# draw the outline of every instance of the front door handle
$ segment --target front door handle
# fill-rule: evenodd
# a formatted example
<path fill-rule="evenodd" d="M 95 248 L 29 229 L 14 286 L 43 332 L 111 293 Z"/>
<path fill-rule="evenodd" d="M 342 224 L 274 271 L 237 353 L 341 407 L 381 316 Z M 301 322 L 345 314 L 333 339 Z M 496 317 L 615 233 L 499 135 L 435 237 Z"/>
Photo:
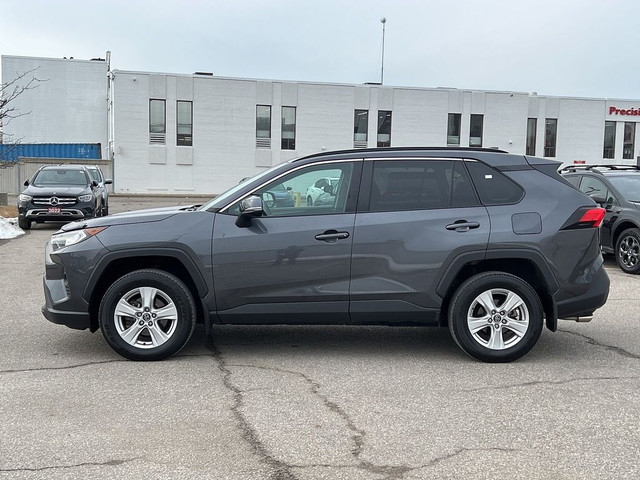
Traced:
<path fill-rule="evenodd" d="M 479 222 L 469 222 L 465 220 L 459 220 L 451 224 L 447 225 L 445 228 L 448 230 L 452 230 L 460 232 L 465 232 L 471 229 L 479 228 Z"/>
<path fill-rule="evenodd" d="M 316 235 L 315 238 L 316 240 L 323 241 L 327 242 L 336 241 L 340 239 L 345 239 L 349 237 L 349 232 L 339 232 L 335 230 L 328 230 L 323 233 Z"/>

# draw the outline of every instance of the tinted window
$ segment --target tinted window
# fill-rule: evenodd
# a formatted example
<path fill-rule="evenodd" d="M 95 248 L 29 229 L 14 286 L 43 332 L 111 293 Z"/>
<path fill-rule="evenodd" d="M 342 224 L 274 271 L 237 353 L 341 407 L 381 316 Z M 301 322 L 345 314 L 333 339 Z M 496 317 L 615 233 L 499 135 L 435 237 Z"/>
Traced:
<path fill-rule="evenodd" d="M 581 183 L 579 188 L 583 192 L 588 195 L 598 196 L 604 198 L 608 203 L 612 203 L 614 199 L 613 195 L 607 187 L 601 180 L 587 176 L 584 176 Z"/>
<path fill-rule="evenodd" d="M 93 180 L 99 183 L 102 182 L 102 179 L 100 174 L 98 170 L 94 168 L 89 168 L 88 170 Z"/>
<path fill-rule="evenodd" d="M 481 201 L 485 205 L 496 205 L 517 203 L 523 196 L 523 190 L 518 185 L 496 170 L 480 162 L 474 161 L 470 161 L 466 163 Z"/>
<path fill-rule="evenodd" d="M 462 161 L 445 160 L 422 160 L 418 161 L 378 161 L 374 163 L 372 188 L 370 202 L 370 211 L 385 211 L 417 210 L 454 207 L 471 206 L 479 204 Z"/>
<path fill-rule="evenodd" d="M 577 176 L 570 176 L 564 177 L 567 181 L 576 187 L 580 184 L 579 183 L 581 177 L 576 175 Z"/>
<path fill-rule="evenodd" d="M 631 175 L 629 176 L 611 176 L 607 178 L 615 188 L 629 201 L 636 202 L 640 202 L 640 176 L 636 175 Z"/>

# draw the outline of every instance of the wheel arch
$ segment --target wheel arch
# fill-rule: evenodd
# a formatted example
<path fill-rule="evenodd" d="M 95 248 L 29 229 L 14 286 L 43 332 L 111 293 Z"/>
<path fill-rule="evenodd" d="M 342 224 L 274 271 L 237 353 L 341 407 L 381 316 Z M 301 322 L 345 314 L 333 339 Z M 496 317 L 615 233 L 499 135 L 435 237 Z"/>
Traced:
<path fill-rule="evenodd" d="M 622 232 L 628 229 L 634 228 L 638 229 L 639 227 L 637 224 L 629 220 L 624 220 L 614 227 L 612 238 L 612 248 L 615 251 L 618 239 Z"/>
<path fill-rule="evenodd" d="M 84 290 L 83 296 L 89 305 L 90 323 L 90 328 L 92 332 L 99 330 L 99 322 L 98 313 L 100 302 L 106 291 L 115 280 L 130 272 L 143 269 L 157 269 L 171 273 L 181 280 L 187 287 L 193 296 L 196 306 L 198 319 L 204 319 L 208 312 L 203 306 L 202 300 L 210 290 L 194 261 L 184 251 L 173 249 L 162 249 L 152 250 L 146 249 L 142 251 L 111 252 L 104 257 L 96 267 Z"/>
<path fill-rule="evenodd" d="M 445 272 L 436 290 L 439 296 L 443 298 L 440 320 L 441 326 L 446 326 L 450 303 L 454 293 L 465 280 L 477 274 L 492 271 L 510 273 L 526 281 L 536 292 L 542 304 L 546 319 L 546 325 L 549 330 L 556 331 L 557 327 L 557 307 L 554 301 L 553 296 L 559 288 L 557 281 L 545 259 L 539 252 L 524 250 L 489 250 L 482 259 L 478 254 L 479 252 L 461 255 L 452 262 Z"/>

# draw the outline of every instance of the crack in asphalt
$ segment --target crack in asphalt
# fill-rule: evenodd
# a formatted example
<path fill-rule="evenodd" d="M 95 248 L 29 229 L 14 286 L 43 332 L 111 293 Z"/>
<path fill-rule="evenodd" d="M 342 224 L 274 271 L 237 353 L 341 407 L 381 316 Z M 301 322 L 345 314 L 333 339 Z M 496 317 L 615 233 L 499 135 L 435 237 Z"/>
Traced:
<path fill-rule="evenodd" d="M 558 329 L 558 331 L 566 333 L 580 337 L 586 340 L 590 344 L 596 346 L 602 347 L 627 358 L 640 359 L 640 355 L 635 354 L 624 349 L 620 347 L 615 346 L 602 343 L 593 338 L 589 337 L 585 335 L 568 330 Z"/>
<path fill-rule="evenodd" d="M 41 367 L 25 369 L 0 370 L 0 374 L 22 373 L 33 372 L 51 371 L 62 370 L 67 370 L 85 367 L 88 366 L 100 365 L 112 363 L 126 362 L 130 360 L 122 359 L 113 359 L 111 360 L 97 361 L 65 366 L 57 367 Z"/>
<path fill-rule="evenodd" d="M 130 459 L 116 459 L 103 462 L 89 462 L 67 465 L 54 465 L 34 468 L 24 467 L 8 469 L 0 469 L 0 473 L 23 472 L 36 472 L 50 470 L 69 469 L 88 466 L 117 466 L 140 459 L 142 457 L 135 457 Z"/>
<path fill-rule="evenodd" d="M 56 367 L 39 367 L 24 369 L 18 369 L 0 370 L 0 375 L 4 374 L 21 373 L 35 372 L 68 370 L 90 366 L 101 365 L 113 363 L 121 363 L 132 362 L 124 357 L 119 359 L 114 359 L 81 363 L 82 364 L 78 364 Z M 210 352 L 205 354 L 197 354 L 175 355 L 172 357 L 175 359 L 181 359 L 197 357 L 202 357 L 211 358 Z"/>
<path fill-rule="evenodd" d="M 358 427 L 343 408 L 320 392 L 322 385 L 302 372 L 289 370 L 276 367 L 271 367 L 248 364 L 230 364 L 223 361 L 226 378 L 230 384 L 232 374 L 229 368 L 250 368 L 271 371 L 298 376 L 308 384 L 312 393 L 317 396 L 330 411 L 338 415 L 345 423 L 352 434 L 353 447 L 350 454 L 356 459 L 357 463 L 353 465 L 311 464 L 306 465 L 294 464 L 287 464 L 279 460 L 279 465 L 286 465 L 291 473 L 291 469 L 326 468 L 338 468 L 343 469 L 354 468 L 374 474 L 380 475 L 389 480 L 401 480 L 406 473 L 429 467 L 468 451 L 492 451 L 513 452 L 518 450 L 506 448 L 461 448 L 456 451 L 434 459 L 426 464 L 417 466 L 396 465 L 392 466 L 386 465 L 377 465 L 361 458 L 365 442 L 366 432 Z M 245 392 L 232 385 L 232 391 L 241 398 Z M 257 433 L 250 426 L 254 438 Z M 218 362 L 223 358 L 218 351 Z M 243 423 L 248 426 L 248 421 L 243 418 Z"/>
<path fill-rule="evenodd" d="M 580 377 L 563 380 L 554 381 L 552 380 L 544 380 L 524 382 L 504 385 L 480 387 L 473 389 L 462 389 L 461 392 L 477 392 L 487 390 L 504 390 L 513 388 L 534 386 L 543 385 L 561 385 L 580 381 L 619 380 L 632 380 L 640 378 L 637 376 L 617 377 L 601 376 L 596 376 L 592 377 Z"/>
<path fill-rule="evenodd" d="M 232 383 L 231 379 L 232 373 L 222 355 L 211 339 L 206 343 L 218 365 L 218 369 L 222 374 L 224 386 L 234 395 L 234 401 L 231 410 L 240 426 L 244 438 L 260 459 L 274 470 L 271 476 L 271 480 L 297 480 L 297 478 L 293 473 L 290 466 L 274 457 L 267 449 L 265 445 L 259 440 L 257 432 L 243 414 L 241 410 L 244 405 L 244 399 L 242 391 Z"/>

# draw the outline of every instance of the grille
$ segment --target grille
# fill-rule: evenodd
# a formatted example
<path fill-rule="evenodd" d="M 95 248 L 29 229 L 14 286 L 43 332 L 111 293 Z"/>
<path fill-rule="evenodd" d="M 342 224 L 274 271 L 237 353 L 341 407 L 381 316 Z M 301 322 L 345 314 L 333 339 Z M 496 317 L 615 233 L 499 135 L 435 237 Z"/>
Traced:
<path fill-rule="evenodd" d="M 165 137 L 166 137 L 165 133 L 150 133 L 150 144 L 165 144 Z"/>
<path fill-rule="evenodd" d="M 64 206 L 75 205 L 78 200 L 74 197 L 66 197 L 50 196 L 45 197 L 34 197 L 33 200 L 34 205 L 47 206 Z M 52 199 L 58 199 L 56 200 L 52 201 Z"/>
<path fill-rule="evenodd" d="M 256 138 L 256 148 L 263 148 L 267 149 L 271 148 L 271 139 L 269 138 Z"/>

